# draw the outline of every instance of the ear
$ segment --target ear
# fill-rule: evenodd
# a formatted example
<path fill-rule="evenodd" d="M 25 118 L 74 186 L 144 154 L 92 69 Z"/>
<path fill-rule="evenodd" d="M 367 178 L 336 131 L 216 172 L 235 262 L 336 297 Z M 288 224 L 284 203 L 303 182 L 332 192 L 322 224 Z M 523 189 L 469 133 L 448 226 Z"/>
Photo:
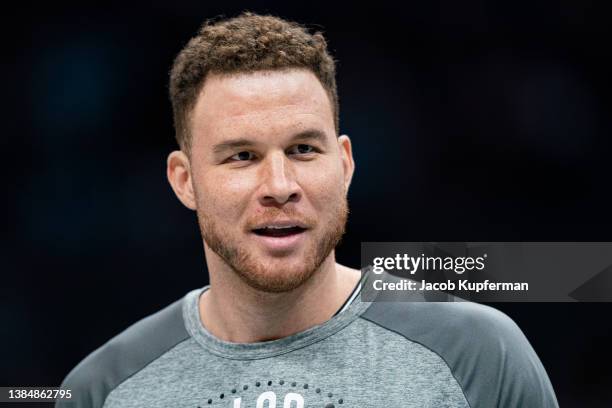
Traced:
<path fill-rule="evenodd" d="M 191 172 L 189 159 L 185 153 L 181 151 L 174 151 L 168 156 L 167 163 L 167 178 L 174 192 L 179 200 L 188 208 L 192 210 L 196 210 L 196 203 L 193 188 Z"/>
<path fill-rule="evenodd" d="M 354 172 L 355 168 L 355 164 L 353 158 L 352 149 L 352 145 L 350 139 L 347 135 L 342 135 L 337 138 L 338 142 L 342 164 L 344 172 L 344 177 L 345 191 L 349 192 L 348 191 Z"/>

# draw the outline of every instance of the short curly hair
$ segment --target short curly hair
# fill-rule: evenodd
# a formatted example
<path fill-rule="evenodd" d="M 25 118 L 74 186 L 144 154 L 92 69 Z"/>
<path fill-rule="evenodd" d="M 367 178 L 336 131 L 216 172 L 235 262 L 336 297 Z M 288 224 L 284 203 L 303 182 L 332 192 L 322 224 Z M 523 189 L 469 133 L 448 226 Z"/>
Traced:
<path fill-rule="evenodd" d="M 274 16 L 245 12 L 240 15 L 230 19 L 218 21 L 208 20 L 201 26 L 197 35 L 193 37 L 175 58 L 170 74 L 169 94 L 173 110 L 175 136 L 180 148 L 189 153 L 191 148 L 190 117 L 208 73 L 219 74 L 247 73 L 263 70 L 278 70 L 288 68 L 304 68 L 313 72 L 319 80 L 330 98 L 336 133 L 339 134 L 339 107 L 335 76 L 335 62 L 327 49 L 327 43 L 321 32 L 310 34 L 307 28 L 297 23 L 284 20 Z"/>

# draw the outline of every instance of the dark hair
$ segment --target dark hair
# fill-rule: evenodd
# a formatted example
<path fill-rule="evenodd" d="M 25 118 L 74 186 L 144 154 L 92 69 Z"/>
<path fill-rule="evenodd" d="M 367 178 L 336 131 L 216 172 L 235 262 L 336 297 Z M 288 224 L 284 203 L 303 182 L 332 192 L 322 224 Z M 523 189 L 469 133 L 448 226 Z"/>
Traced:
<path fill-rule="evenodd" d="M 202 25 L 197 35 L 193 37 L 175 58 L 170 74 L 169 94 L 172 105 L 176 140 L 184 151 L 189 153 L 191 145 L 190 116 L 208 73 L 219 74 L 245 73 L 263 70 L 276 70 L 288 68 L 306 68 L 314 73 L 328 94 L 332 105 L 336 133 L 339 134 L 339 108 L 335 76 L 335 61 L 328 52 L 326 40 L 319 31 L 311 35 L 303 25 L 272 16 L 245 12 L 236 17 L 215 22 L 208 20 Z"/>

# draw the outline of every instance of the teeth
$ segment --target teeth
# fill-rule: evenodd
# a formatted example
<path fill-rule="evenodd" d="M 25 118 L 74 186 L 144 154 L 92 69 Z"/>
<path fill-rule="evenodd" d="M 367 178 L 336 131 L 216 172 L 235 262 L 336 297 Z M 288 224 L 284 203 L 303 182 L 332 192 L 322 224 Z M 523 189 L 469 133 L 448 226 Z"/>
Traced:
<path fill-rule="evenodd" d="M 294 226 L 287 226 L 283 227 L 277 226 L 267 226 L 263 228 L 268 229 L 286 229 L 296 227 Z"/>

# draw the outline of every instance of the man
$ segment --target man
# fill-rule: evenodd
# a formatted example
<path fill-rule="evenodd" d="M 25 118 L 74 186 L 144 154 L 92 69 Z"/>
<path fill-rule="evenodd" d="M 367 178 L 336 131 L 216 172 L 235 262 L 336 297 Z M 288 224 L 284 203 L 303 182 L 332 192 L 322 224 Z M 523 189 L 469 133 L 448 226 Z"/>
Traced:
<path fill-rule="evenodd" d="M 311 34 L 301 26 L 277 18 L 246 13 L 230 20 L 206 23 L 176 58 L 171 74 L 170 91 L 179 150 L 171 153 L 167 162 L 167 178 L 180 201 L 198 214 L 211 285 L 190 292 L 182 299 L 127 329 L 81 362 L 66 378 L 62 387 L 72 390 L 73 406 L 84 407 L 328 407 L 553 407 L 557 405 L 549 380 L 532 348 L 510 318 L 490 308 L 470 303 L 363 303 L 359 298 L 361 272 L 336 263 L 333 251 L 343 234 L 348 212 L 346 199 L 354 168 L 350 138 L 340 134 L 334 63 L 321 33 Z"/>

